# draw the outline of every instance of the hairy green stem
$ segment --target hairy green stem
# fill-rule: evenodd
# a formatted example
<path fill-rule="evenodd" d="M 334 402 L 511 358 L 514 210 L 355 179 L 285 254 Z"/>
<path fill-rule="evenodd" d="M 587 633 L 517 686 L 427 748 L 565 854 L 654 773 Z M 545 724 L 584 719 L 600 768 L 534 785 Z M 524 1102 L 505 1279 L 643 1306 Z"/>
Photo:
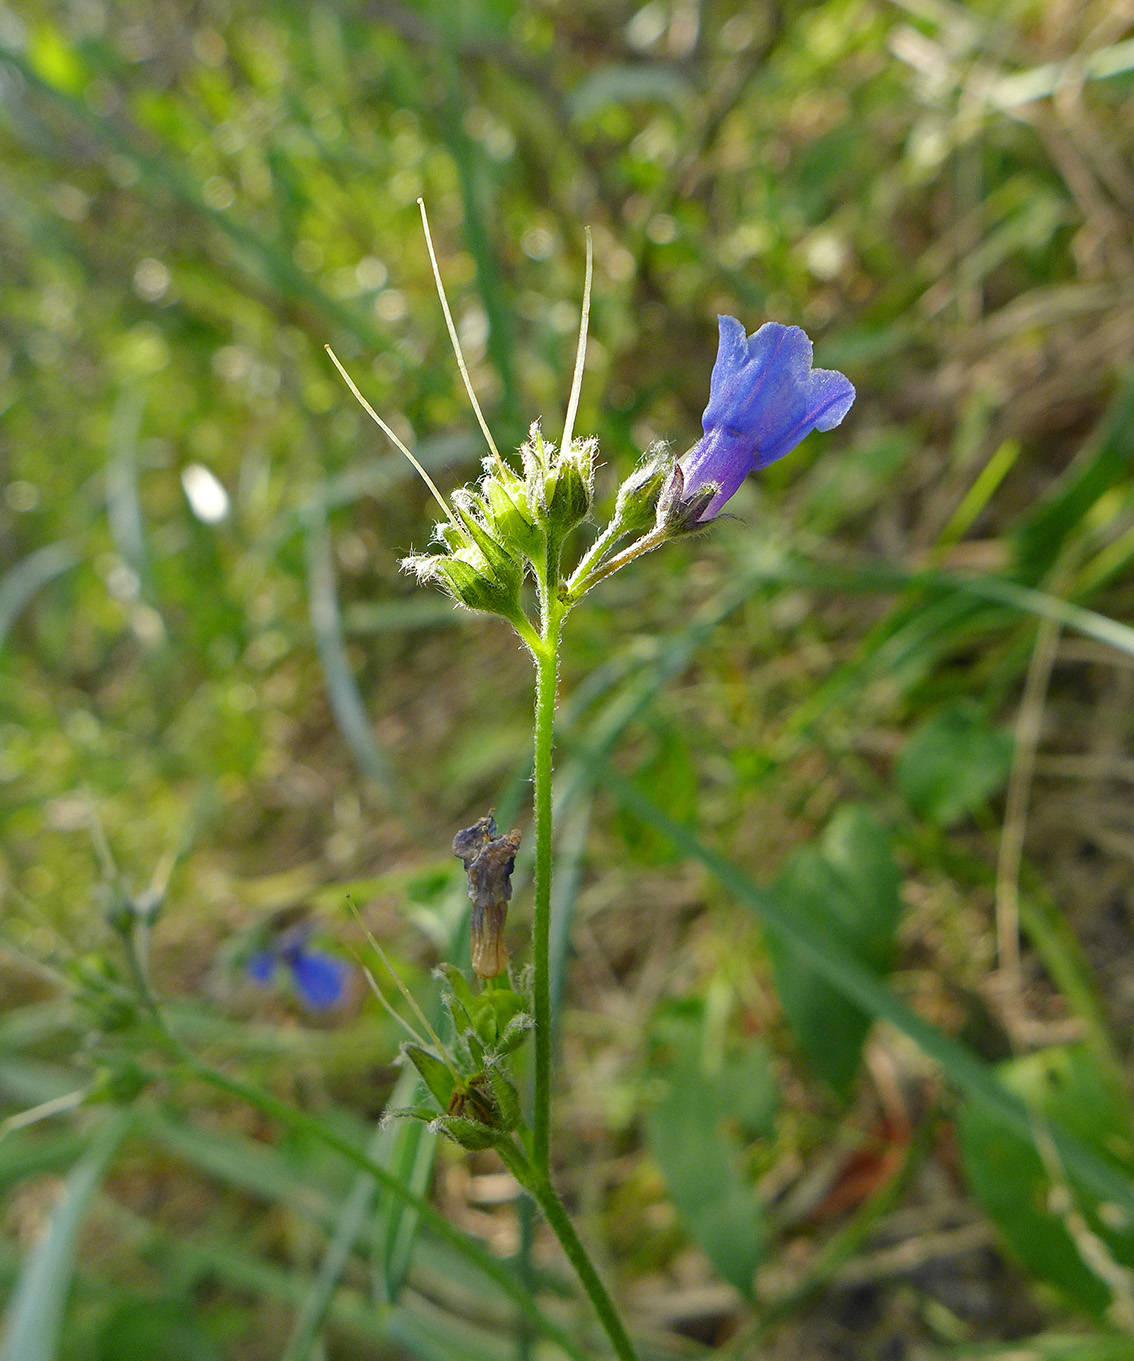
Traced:
<path fill-rule="evenodd" d="M 628 531 L 623 528 L 619 519 L 615 517 L 595 540 L 578 564 L 567 583 L 568 596 L 574 596 L 578 583 L 583 582 L 614 544 Z"/>
<path fill-rule="evenodd" d="M 531 1165 L 515 1145 L 509 1142 L 498 1145 L 498 1150 L 507 1167 L 540 1207 L 589 1298 L 602 1325 L 620 1361 L 638 1361 L 636 1352 L 610 1296 L 547 1175 Z"/>
<path fill-rule="evenodd" d="M 672 537 L 663 527 L 656 527 L 621 551 L 583 576 L 577 570 L 568 584 L 568 597 L 572 605 L 594 586 L 632 561 L 658 547 Z"/>
<path fill-rule="evenodd" d="M 534 981 L 533 990 L 535 1069 L 532 1120 L 532 1146 L 536 1169 L 546 1176 L 549 1167 L 552 1031 L 550 980 L 550 926 L 552 855 L 552 802 L 551 791 L 553 734 L 558 672 L 558 652 L 562 615 L 554 600 L 546 600 L 541 645 L 534 655 L 536 670 L 533 778 L 535 837 L 533 948 Z"/>

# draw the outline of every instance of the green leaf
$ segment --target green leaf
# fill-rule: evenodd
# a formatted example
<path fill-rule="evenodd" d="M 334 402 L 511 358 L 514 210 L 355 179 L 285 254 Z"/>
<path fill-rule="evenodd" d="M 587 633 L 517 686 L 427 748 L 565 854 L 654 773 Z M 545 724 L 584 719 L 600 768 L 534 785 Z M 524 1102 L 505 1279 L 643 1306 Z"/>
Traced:
<path fill-rule="evenodd" d="M 100 1330 L 94 1355 L 96 1361 L 149 1361 L 160 1356 L 163 1361 L 218 1361 L 220 1352 L 204 1330 L 191 1302 L 175 1299 L 131 1299 L 118 1305 Z"/>
<path fill-rule="evenodd" d="M 988 1107 L 968 1101 L 958 1121 L 964 1167 L 973 1196 L 996 1223 L 1010 1247 L 1029 1269 L 1058 1287 L 1072 1303 L 1102 1319 L 1115 1296 L 1110 1282 L 1134 1265 L 1134 1218 L 1127 1211 L 1101 1200 L 1063 1167 L 1044 1132 L 1044 1120 L 1053 1118 L 1123 1176 L 1134 1175 L 1134 1151 L 1128 1114 L 1121 1097 L 1104 1082 L 1087 1049 L 1080 1047 L 1056 1047 L 1004 1064 L 999 1071 L 1002 1078 L 1033 1110 L 1038 1139 L 1033 1143 L 1011 1128 Z"/>
<path fill-rule="evenodd" d="M 414 1065 L 442 1111 L 446 1110 L 455 1084 L 453 1075 L 446 1064 L 434 1054 L 414 1043 L 407 1042 L 402 1044 L 401 1049 Z"/>
<path fill-rule="evenodd" d="M 571 114 L 577 118 L 588 117 L 611 105 L 645 102 L 676 103 L 687 93 L 686 79 L 670 65 L 621 65 L 609 64 L 595 70 L 576 84 L 568 99 Z"/>
<path fill-rule="evenodd" d="M 1013 759 L 1014 743 L 1011 734 L 990 726 L 978 707 L 972 704 L 957 704 L 942 711 L 913 734 L 896 766 L 898 786 L 913 810 L 940 827 L 949 828 L 979 808 L 1007 780 Z"/>
<path fill-rule="evenodd" d="M 310 620 L 330 705 L 341 734 L 360 770 L 392 801 L 397 797 L 396 783 L 387 756 L 376 738 L 363 700 L 349 663 L 343 634 L 330 537 L 323 508 L 316 500 L 309 507 L 306 537 Z"/>
<path fill-rule="evenodd" d="M 0 646 L 1 648 L 12 626 L 24 608 L 41 588 L 78 564 L 81 559 L 69 543 L 59 542 L 41 546 L 6 571 L 0 579 Z"/>
<path fill-rule="evenodd" d="M 685 736 L 671 724 L 659 719 L 650 724 L 655 747 L 635 772 L 637 781 L 677 820 L 692 825 L 697 823 L 699 789 L 697 772 Z M 661 864 L 673 859 L 673 851 L 667 841 L 636 819 L 619 816 L 620 830 L 630 851 L 637 860 L 646 864 Z"/>
<path fill-rule="evenodd" d="M 53 1361 L 73 1275 L 78 1234 L 98 1188 L 132 1123 L 132 1114 L 127 1111 L 114 1113 L 91 1138 L 88 1150 L 67 1178 L 64 1195 L 51 1214 L 47 1232 L 26 1257 L 11 1299 L 0 1354 L 0 1361 Z"/>
<path fill-rule="evenodd" d="M 758 915 L 772 933 L 791 944 L 804 960 L 835 989 L 875 1018 L 887 1021 L 919 1047 L 966 1096 L 991 1108 L 1011 1129 L 1028 1138 L 1033 1130 L 1026 1105 L 971 1050 L 922 1018 L 853 953 L 814 922 L 797 918 L 780 899 L 684 827 L 670 819 L 631 782 L 616 774 L 597 752 L 588 752 L 582 757 L 622 807 L 628 808 L 669 837 L 682 852 L 705 866 L 725 891 Z M 1134 1189 L 1130 1178 L 1055 1121 L 1048 1134 L 1063 1164 L 1093 1192 L 1134 1223 Z"/>
<path fill-rule="evenodd" d="M 649 1147 L 662 1173 L 671 1198 L 688 1231 L 706 1253 L 716 1270 L 748 1298 L 752 1297 L 754 1271 L 764 1255 L 766 1228 L 764 1211 L 749 1180 L 740 1173 L 741 1135 L 770 1134 L 777 1093 L 765 1048 L 752 1044 L 741 1054 L 709 1064 L 704 1053 L 703 1024 L 698 1014 L 665 1017 L 656 1028 L 672 1058 L 660 1081 L 662 1095 L 647 1116 L 646 1130 Z"/>
<path fill-rule="evenodd" d="M 1026 520 L 1016 534 L 1016 553 L 1019 566 L 1029 580 L 1037 581 L 1056 559 L 1065 541 L 1084 521 L 1087 514 L 1104 493 L 1121 479 L 1128 476 L 1134 463 L 1134 382 L 1130 382 L 1117 398 L 1094 443 L 1075 460 L 1052 492 Z"/>
<path fill-rule="evenodd" d="M 1134 1361 L 1134 1339 L 1124 1334 L 1087 1332 L 1063 1334 L 1051 1332 L 1014 1340 L 1008 1343 L 965 1344 L 959 1349 L 950 1349 L 946 1355 L 965 1361 L 1020 1361 L 1026 1356 L 1029 1361 Z"/>
<path fill-rule="evenodd" d="M 520 1125 L 522 1114 L 519 1093 L 505 1064 L 498 1059 L 486 1065 L 486 1073 L 492 1092 L 500 1111 L 501 1124 L 505 1130 L 513 1131 Z"/>
<path fill-rule="evenodd" d="M 850 807 L 838 811 L 818 844 L 804 846 L 790 857 L 772 890 L 785 909 L 802 924 L 812 926 L 843 947 L 873 973 L 883 976 L 889 967 L 900 910 L 900 878 L 887 835 L 862 808 Z M 787 1019 L 817 1072 L 841 1095 L 845 1096 L 857 1070 L 862 1048 L 872 1018 L 826 980 L 784 939 L 772 933 L 767 942 L 779 995 Z"/>
<path fill-rule="evenodd" d="M 412 1207 L 386 1195 L 382 1201 L 374 1226 L 375 1255 L 379 1263 L 383 1298 L 391 1304 L 399 1300 L 414 1252 L 419 1226 L 419 1215 Z M 390 1170 L 410 1190 L 420 1195 L 426 1192 L 432 1173 L 437 1136 L 418 1120 L 406 1120 L 391 1126 L 380 1127 L 371 1145 L 375 1159 Z M 398 1082 L 391 1100 L 407 1092 L 413 1097 L 420 1093 L 420 1087 L 411 1084 L 408 1070 Z M 359 1188 L 358 1195 L 361 1200 L 364 1193 Z"/>

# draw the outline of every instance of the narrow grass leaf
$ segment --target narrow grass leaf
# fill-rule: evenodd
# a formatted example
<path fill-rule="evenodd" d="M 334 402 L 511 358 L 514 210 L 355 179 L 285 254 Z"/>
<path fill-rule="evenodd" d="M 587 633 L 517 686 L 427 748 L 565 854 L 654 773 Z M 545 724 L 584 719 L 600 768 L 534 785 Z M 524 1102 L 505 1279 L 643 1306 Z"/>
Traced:
<path fill-rule="evenodd" d="M 1029 581 L 1036 581 L 1054 564 L 1067 538 L 1080 526 L 1091 507 L 1114 484 L 1134 471 L 1134 384 L 1133 380 L 1119 397 L 1105 419 L 1093 449 L 1089 448 L 1075 461 L 1042 504 L 1026 518 L 1016 534 L 1016 554 L 1018 565 Z"/>
<path fill-rule="evenodd" d="M 78 564 L 80 560 L 78 553 L 66 542 L 56 542 L 38 548 L 10 568 L 0 579 L 0 647 L 2 647 L 14 623 L 30 601 L 41 588 Z"/>
<path fill-rule="evenodd" d="M 359 1173 L 337 1216 L 331 1238 L 317 1272 L 302 1298 L 282 1361 L 307 1361 L 315 1349 L 332 1306 L 344 1271 L 372 1208 L 377 1189 L 375 1179 L 367 1173 Z M 376 1158 L 381 1154 L 382 1128 L 377 1127 L 371 1139 L 367 1154 Z"/>
<path fill-rule="evenodd" d="M 383 1297 L 392 1303 L 399 1300 L 408 1275 L 420 1224 L 420 1217 L 411 1206 L 391 1197 L 385 1197 L 375 1228 L 375 1247 Z M 438 1136 L 418 1120 L 404 1120 L 382 1130 L 378 1157 L 409 1190 L 419 1195 L 426 1193 L 432 1174 Z M 416 1082 L 406 1082 L 410 1105 L 420 1088 Z M 400 1082 L 391 1100 L 391 1106 L 401 1099 L 398 1094 L 402 1087 Z"/>
<path fill-rule="evenodd" d="M 63 1197 L 51 1214 L 46 1234 L 26 1258 L 11 1299 L 0 1354 L 0 1361 L 53 1361 L 73 1278 L 78 1234 L 98 1188 L 132 1124 L 131 1112 L 114 1112 L 91 1138 L 87 1151 L 68 1176 Z"/>
<path fill-rule="evenodd" d="M 307 553 L 310 620 L 333 714 L 343 737 L 361 771 L 390 799 L 396 798 L 396 784 L 389 761 L 377 741 L 347 658 L 334 575 L 329 531 L 320 507 L 313 505 L 307 527 Z"/>
<path fill-rule="evenodd" d="M 529 1296 L 509 1266 L 453 1225 L 420 1194 L 411 1190 L 391 1172 L 334 1127 L 243 1081 L 212 1068 L 186 1054 L 182 1064 L 186 1073 L 250 1105 L 286 1128 L 307 1135 L 337 1152 L 356 1167 L 373 1177 L 382 1188 L 414 1210 L 435 1233 L 475 1266 L 524 1312 L 536 1327 L 576 1361 L 586 1361 L 582 1352 L 566 1331 L 544 1313 L 534 1299 Z"/>
<path fill-rule="evenodd" d="M 764 581 L 777 581 L 841 591 L 896 592 L 915 587 L 924 587 L 935 595 L 958 593 L 1002 605 L 1019 612 L 1046 618 L 1134 657 L 1134 629 L 1087 608 L 999 575 L 969 576 L 934 570 L 908 571 L 885 562 L 865 562 L 849 568 L 792 555 L 766 559 L 761 576 Z"/>
<path fill-rule="evenodd" d="M 145 401 L 144 393 L 138 388 L 127 387 L 118 397 L 112 413 L 107 455 L 106 476 L 106 499 L 108 523 L 115 548 L 127 566 L 141 579 L 146 568 L 146 552 L 142 512 L 138 484 L 137 452 Z"/>

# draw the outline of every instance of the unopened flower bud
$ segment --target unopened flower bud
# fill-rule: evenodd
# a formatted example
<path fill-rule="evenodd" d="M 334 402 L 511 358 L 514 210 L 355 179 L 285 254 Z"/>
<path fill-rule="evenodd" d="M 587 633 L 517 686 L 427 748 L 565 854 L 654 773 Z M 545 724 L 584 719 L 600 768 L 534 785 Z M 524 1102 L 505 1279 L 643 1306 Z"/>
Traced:
<path fill-rule="evenodd" d="M 132 1060 L 118 1057 L 108 1064 L 98 1069 L 85 1097 L 88 1104 L 105 1103 L 119 1105 L 128 1105 L 154 1082 L 154 1076 Z"/>
<path fill-rule="evenodd" d="M 573 440 L 570 450 L 559 455 L 545 484 L 545 496 L 551 528 L 560 538 L 589 516 L 593 500 L 595 440 Z"/>
<path fill-rule="evenodd" d="M 524 482 L 503 465 L 499 473 L 489 473 L 480 484 L 486 522 L 491 524 L 494 536 L 511 551 L 519 553 L 531 560 L 539 560 L 545 550 L 546 537 L 537 524 Z"/>
<path fill-rule="evenodd" d="M 452 502 L 461 521 L 461 525 L 475 544 L 494 575 L 502 585 L 507 585 L 514 577 L 518 592 L 521 570 L 517 559 L 488 529 L 481 515 L 482 507 L 478 499 L 465 488 L 452 493 Z"/>
<path fill-rule="evenodd" d="M 615 509 L 615 521 L 626 533 L 645 531 L 655 523 L 659 496 L 669 481 L 674 468 L 674 459 L 665 443 L 659 441 L 650 445 L 619 489 Z"/>
<path fill-rule="evenodd" d="M 415 574 L 421 583 L 432 582 L 442 587 L 458 604 L 473 610 L 496 614 L 514 622 L 523 618 L 519 597 L 519 574 L 512 580 L 501 582 L 474 549 L 463 549 L 451 555 L 417 555 L 404 559 L 401 564 L 403 568 Z"/>
<path fill-rule="evenodd" d="M 502 1134 L 500 1130 L 479 1120 L 462 1115 L 440 1115 L 431 1122 L 430 1129 L 445 1135 L 467 1151 L 482 1151 L 500 1144 Z"/>
<path fill-rule="evenodd" d="M 121 886 L 114 884 L 106 887 L 104 910 L 107 923 L 115 933 L 125 938 L 131 936 L 137 923 L 137 916 L 132 900 Z"/>
<path fill-rule="evenodd" d="M 533 421 L 529 429 L 529 438 L 519 448 L 528 499 L 537 523 L 544 528 L 548 528 L 547 490 L 556 446 L 544 441 L 538 420 Z"/>

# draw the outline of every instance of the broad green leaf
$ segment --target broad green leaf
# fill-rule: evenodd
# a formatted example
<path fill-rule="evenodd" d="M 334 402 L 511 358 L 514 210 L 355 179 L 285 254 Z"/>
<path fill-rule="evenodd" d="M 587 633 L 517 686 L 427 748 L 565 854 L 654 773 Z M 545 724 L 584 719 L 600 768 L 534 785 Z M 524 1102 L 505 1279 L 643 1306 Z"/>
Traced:
<path fill-rule="evenodd" d="M 1037 1139 L 1030 1142 L 987 1107 L 970 1101 L 962 1111 L 959 1126 L 964 1167 L 973 1196 L 995 1222 L 1014 1252 L 1033 1272 L 1055 1284 L 1074 1304 L 1099 1317 L 1104 1317 L 1114 1297 L 1110 1282 L 1134 1266 L 1134 1218 L 1125 1209 L 1101 1200 L 1062 1166 L 1043 1124 L 1053 1118 L 1123 1176 L 1134 1176 L 1134 1142 L 1124 1102 L 1104 1082 L 1085 1047 L 1057 1047 L 1008 1062 L 998 1070 L 1005 1084 L 1022 1098 L 1033 1112 Z"/>
<path fill-rule="evenodd" d="M 1008 779 L 1015 745 L 1010 734 L 990 726 L 976 705 L 959 703 L 942 711 L 914 733 L 897 763 L 896 774 L 900 790 L 914 811 L 940 827 L 948 828 L 979 808 Z"/>
<path fill-rule="evenodd" d="M 888 970 L 900 911 L 900 879 L 887 835 L 862 808 L 848 807 L 838 812 L 817 844 L 806 845 L 791 856 L 772 889 L 777 899 L 802 924 L 810 924 L 841 945 L 863 965 L 880 976 Z M 845 1095 L 854 1077 L 871 1018 L 810 965 L 783 938 L 771 933 L 767 941 L 779 995 L 786 1017 L 817 1072 L 840 1094 Z"/>
<path fill-rule="evenodd" d="M 138 1299 L 125 1301 L 116 1307 L 100 1330 L 95 1346 L 94 1361 L 152 1361 L 157 1356 L 163 1361 L 219 1361 L 220 1352 L 201 1325 L 201 1318 L 190 1302 L 182 1300 Z"/>
<path fill-rule="evenodd" d="M 752 1044 L 741 1054 L 724 1056 L 713 1065 L 704 1054 L 703 1027 L 697 1014 L 665 1017 L 657 1029 L 672 1060 L 659 1079 L 662 1095 L 647 1115 L 646 1130 L 649 1147 L 663 1175 L 670 1196 L 690 1235 L 699 1243 L 717 1271 L 747 1297 L 752 1295 L 753 1275 L 763 1255 L 766 1236 L 765 1214 L 753 1187 L 739 1169 L 744 1137 L 770 1134 L 777 1093 L 765 1048 Z"/>
<path fill-rule="evenodd" d="M 682 852 L 704 865 L 727 893 L 750 908 L 774 934 L 791 945 L 810 966 L 835 989 L 873 1017 L 887 1021 L 919 1047 L 966 1097 L 986 1105 L 1011 1129 L 1028 1138 L 1033 1130 L 1026 1105 L 998 1077 L 993 1069 L 962 1044 L 922 1018 L 880 978 L 841 943 L 812 921 L 796 918 L 779 899 L 685 827 L 671 820 L 632 783 L 619 776 L 596 753 L 587 754 L 592 770 L 623 807 L 630 809 L 667 835 Z M 1048 1134 L 1062 1162 L 1090 1191 L 1134 1223 L 1134 1186 L 1130 1177 L 1057 1122 L 1053 1122 Z"/>

